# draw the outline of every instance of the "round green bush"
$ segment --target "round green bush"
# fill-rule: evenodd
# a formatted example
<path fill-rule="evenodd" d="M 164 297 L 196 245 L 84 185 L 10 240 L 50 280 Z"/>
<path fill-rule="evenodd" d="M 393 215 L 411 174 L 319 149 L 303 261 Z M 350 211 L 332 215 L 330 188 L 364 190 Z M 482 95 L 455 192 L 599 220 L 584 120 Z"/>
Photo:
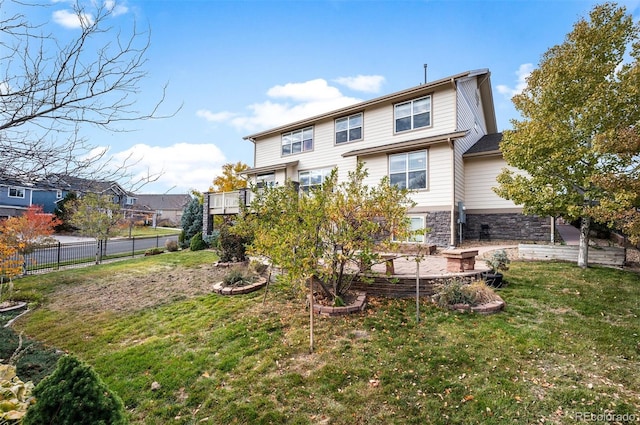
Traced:
<path fill-rule="evenodd" d="M 36 399 L 36 403 L 29 407 L 23 421 L 23 425 L 57 424 L 62 425 L 120 425 L 128 423 L 123 403 L 119 397 L 109 389 L 92 368 L 72 356 L 65 356 L 60 358 L 54 372 L 43 380 L 35 387 L 33 394 Z"/>
<path fill-rule="evenodd" d="M 198 232 L 191 238 L 190 245 L 190 250 L 192 251 L 196 251 L 203 250 L 207 248 L 207 243 L 203 240 L 202 236 L 202 232 Z"/>

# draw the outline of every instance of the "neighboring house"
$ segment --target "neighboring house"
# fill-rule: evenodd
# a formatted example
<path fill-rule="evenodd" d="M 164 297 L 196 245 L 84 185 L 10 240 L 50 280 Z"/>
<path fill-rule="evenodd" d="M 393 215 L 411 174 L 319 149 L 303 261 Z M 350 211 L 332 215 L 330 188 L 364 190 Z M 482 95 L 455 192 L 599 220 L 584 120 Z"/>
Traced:
<path fill-rule="evenodd" d="M 139 206 L 148 209 L 154 213 L 154 226 L 168 226 L 173 227 L 180 226 L 184 209 L 191 200 L 190 194 L 140 194 L 135 196 L 137 197 L 137 204 L 135 207 Z"/>
<path fill-rule="evenodd" d="M 254 144 L 254 167 L 244 172 L 257 186 L 282 184 L 288 179 L 298 182 L 302 191 L 320 184 L 333 167 L 338 167 L 339 180 L 345 180 L 349 171 L 355 168 L 357 161 L 363 161 L 369 172 L 368 184 L 375 185 L 386 175 L 393 183 L 413 190 L 412 197 L 416 204 L 408 213 L 413 229 L 427 228 L 431 231 L 420 241 L 445 246 L 455 246 L 465 239 L 491 238 L 496 239 L 549 239 L 550 219 L 523 215 L 520 207 L 497 196 L 491 188 L 496 186 L 496 176 L 506 164 L 498 148 L 501 137 L 497 130 L 490 76 L 487 68 L 462 73 L 245 137 Z M 204 231 L 210 234 L 214 215 L 238 213 L 238 203 L 251 201 L 250 191 L 245 190 L 232 193 L 207 193 L 205 197 Z"/>
<path fill-rule="evenodd" d="M 99 181 L 59 175 L 53 175 L 35 182 L 25 183 L 6 177 L 0 176 L 0 218 L 21 215 L 30 205 L 40 205 L 45 213 L 54 213 L 57 203 L 63 200 L 68 193 L 75 193 L 80 196 L 87 193 L 105 194 L 110 196 L 114 203 L 118 203 L 123 209 L 136 203 L 135 195 L 128 192 L 115 182 Z"/>
<path fill-rule="evenodd" d="M 104 181 L 87 179 L 66 175 L 57 174 L 51 175 L 38 184 L 39 187 L 47 189 L 47 193 L 41 193 L 34 200 L 34 204 L 38 204 L 42 201 L 43 208 L 49 208 L 51 199 L 54 195 L 56 199 L 55 203 L 59 202 L 70 192 L 76 193 L 80 197 L 87 193 L 93 193 L 101 195 L 107 195 L 111 197 L 113 202 L 123 208 L 136 204 L 136 195 L 127 191 L 116 182 L 112 181 Z"/>
<path fill-rule="evenodd" d="M 34 189 L 33 185 L 29 185 L 13 179 L 2 176 L 0 176 L 0 219 L 3 219 L 21 215 L 31 205 L 34 194 Z"/>

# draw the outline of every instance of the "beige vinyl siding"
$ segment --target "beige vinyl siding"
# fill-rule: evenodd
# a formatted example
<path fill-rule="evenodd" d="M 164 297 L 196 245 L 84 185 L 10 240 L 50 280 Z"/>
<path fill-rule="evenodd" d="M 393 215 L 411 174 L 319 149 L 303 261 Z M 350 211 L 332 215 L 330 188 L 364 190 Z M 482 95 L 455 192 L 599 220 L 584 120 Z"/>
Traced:
<path fill-rule="evenodd" d="M 458 80 L 457 85 L 458 94 L 457 103 L 458 129 L 470 131 L 467 136 L 455 142 L 456 158 L 455 160 L 456 164 L 455 178 L 456 192 L 455 194 L 456 202 L 465 200 L 467 194 L 466 190 L 465 179 L 469 178 L 465 171 L 462 155 L 482 137 L 486 134 L 486 129 L 482 107 L 480 100 L 480 93 L 477 86 L 477 76 L 473 78 Z"/>
<path fill-rule="evenodd" d="M 415 191 L 411 194 L 411 198 L 417 203 L 416 208 L 431 207 L 451 204 L 451 183 L 450 150 L 446 144 L 434 146 L 427 149 L 427 161 L 428 167 L 427 174 L 428 188 L 425 190 L 419 190 Z M 382 177 L 388 175 L 388 155 L 384 154 L 380 154 L 360 158 L 365 162 L 366 167 L 369 172 L 369 176 L 366 182 L 369 185 L 377 185 Z"/>
<path fill-rule="evenodd" d="M 363 111 L 363 140 L 335 145 L 335 119 L 318 120 L 314 124 L 314 147 L 312 151 L 285 156 L 281 156 L 281 133 L 255 141 L 255 167 L 263 167 L 290 161 L 298 161 L 297 169 L 292 171 L 290 178 L 297 181 L 297 172 L 314 169 L 338 167 L 340 181 L 346 179 L 348 171 L 355 168 L 357 159 L 353 157 L 343 158 L 343 154 L 353 150 L 418 139 L 450 132 L 456 130 L 456 95 L 452 88 L 429 93 L 432 97 L 432 127 L 394 134 L 394 102 L 375 106 Z M 436 150 L 435 159 L 429 158 L 429 182 L 430 188 L 427 193 L 419 193 L 415 195 L 418 202 L 433 204 L 432 198 L 436 198 L 439 204 L 446 200 L 446 204 L 451 204 L 451 195 L 443 193 L 445 181 L 449 192 L 451 184 L 449 147 L 445 147 L 443 152 L 439 152 L 440 146 Z M 371 184 L 379 182 L 382 177 L 388 175 L 387 155 L 375 158 L 367 157 L 359 159 L 366 161 Z M 435 178 L 435 187 L 431 188 Z M 442 175 L 443 170 L 447 175 Z M 275 180 L 279 181 L 278 175 Z"/>
<path fill-rule="evenodd" d="M 491 189 L 497 185 L 496 177 L 504 167 L 509 168 L 504 160 L 498 157 L 492 158 L 483 157 L 483 158 L 466 159 L 465 164 L 466 186 L 465 191 L 466 195 L 464 199 L 465 205 L 467 210 L 482 209 L 498 209 L 513 208 L 517 207 L 512 201 L 501 198 Z"/>
<path fill-rule="evenodd" d="M 413 199 L 421 206 L 450 205 L 452 199 L 451 150 L 447 144 L 443 143 L 432 147 L 428 151 L 428 191 L 420 191 L 413 195 Z"/>

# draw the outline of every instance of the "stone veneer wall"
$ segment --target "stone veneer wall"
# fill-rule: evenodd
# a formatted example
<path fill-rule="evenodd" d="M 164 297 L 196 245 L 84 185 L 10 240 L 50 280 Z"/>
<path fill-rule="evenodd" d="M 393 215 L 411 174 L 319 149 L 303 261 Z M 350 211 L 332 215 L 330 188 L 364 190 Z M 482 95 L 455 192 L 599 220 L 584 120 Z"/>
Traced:
<path fill-rule="evenodd" d="M 427 243 L 443 247 L 450 245 L 451 230 L 450 225 L 450 211 L 438 211 L 426 213 L 425 226 L 431 230 L 426 234 Z"/>
<path fill-rule="evenodd" d="M 549 241 L 551 236 L 551 218 L 529 215 L 525 215 L 518 213 L 500 213 L 498 214 L 467 214 L 466 219 L 466 223 L 463 227 L 463 240 L 475 240 L 486 239 L 485 234 L 482 234 L 482 225 L 488 225 L 488 240 L 507 240 L 530 241 Z"/>
<path fill-rule="evenodd" d="M 213 226 L 213 216 L 209 215 L 210 201 L 209 194 L 205 192 L 204 196 L 203 209 L 203 227 L 202 232 L 203 236 L 212 234 Z"/>

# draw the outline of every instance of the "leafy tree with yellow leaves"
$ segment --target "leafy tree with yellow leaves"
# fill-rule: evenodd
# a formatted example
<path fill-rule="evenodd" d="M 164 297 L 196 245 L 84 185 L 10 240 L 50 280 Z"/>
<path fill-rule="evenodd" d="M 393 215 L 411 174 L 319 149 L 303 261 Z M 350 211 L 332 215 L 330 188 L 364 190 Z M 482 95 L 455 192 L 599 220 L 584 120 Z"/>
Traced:
<path fill-rule="evenodd" d="M 504 132 L 501 150 L 508 164 L 527 173 L 519 174 L 504 170 L 497 178 L 499 185 L 495 190 L 501 196 L 523 206 L 524 212 L 541 215 L 563 216 L 572 220 L 581 219 L 578 266 L 588 267 L 589 232 L 592 220 L 614 224 L 630 216 L 637 217 L 638 198 L 637 183 L 639 164 L 638 145 L 631 143 L 628 149 L 624 144 L 637 138 L 640 133 L 640 28 L 624 8 L 611 2 L 593 7 L 588 20 L 580 19 L 562 44 L 550 48 L 543 56 L 538 68 L 527 78 L 527 87 L 512 100 L 523 118 L 512 122 L 514 129 Z"/>

